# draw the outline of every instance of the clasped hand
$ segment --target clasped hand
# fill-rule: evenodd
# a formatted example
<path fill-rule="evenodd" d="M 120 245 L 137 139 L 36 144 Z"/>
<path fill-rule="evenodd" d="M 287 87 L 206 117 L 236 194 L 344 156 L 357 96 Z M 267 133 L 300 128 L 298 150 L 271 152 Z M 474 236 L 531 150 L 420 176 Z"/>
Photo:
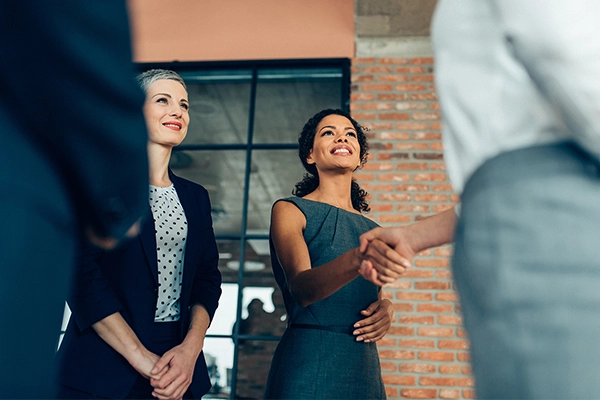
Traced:
<path fill-rule="evenodd" d="M 377 285 L 382 286 L 387 283 L 391 283 L 405 274 L 411 266 L 415 253 L 407 243 L 404 230 L 401 228 L 376 228 L 360 236 L 360 251 L 362 255 L 362 261 L 359 270 L 360 275 L 365 279 L 370 281 Z"/>

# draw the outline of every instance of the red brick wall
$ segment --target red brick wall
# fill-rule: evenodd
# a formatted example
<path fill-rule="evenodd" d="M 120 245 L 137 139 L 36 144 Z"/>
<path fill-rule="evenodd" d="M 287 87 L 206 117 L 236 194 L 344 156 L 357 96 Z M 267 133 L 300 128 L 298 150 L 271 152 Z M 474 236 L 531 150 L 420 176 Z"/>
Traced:
<path fill-rule="evenodd" d="M 369 141 L 371 148 L 369 161 L 357 175 L 359 182 L 370 195 L 371 217 L 382 226 L 390 226 L 414 222 L 425 216 L 447 209 L 459 199 L 453 193 L 447 176 L 441 139 L 441 116 L 435 91 L 432 58 L 358 58 L 353 60 L 352 73 L 351 113 L 358 122 L 370 128 Z M 462 326 L 459 303 L 452 279 L 450 266 L 451 246 L 446 246 L 421 253 L 414 260 L 412 269 L 399 281 L 384 288 L 384 295 L 393 301 L 396 311 L 395 320 L 388 334 L 379 344 L 382 370 L 388 398 L 474 398 L 473 378 L 470 374 L 469 355 L 469 344 Z"/>

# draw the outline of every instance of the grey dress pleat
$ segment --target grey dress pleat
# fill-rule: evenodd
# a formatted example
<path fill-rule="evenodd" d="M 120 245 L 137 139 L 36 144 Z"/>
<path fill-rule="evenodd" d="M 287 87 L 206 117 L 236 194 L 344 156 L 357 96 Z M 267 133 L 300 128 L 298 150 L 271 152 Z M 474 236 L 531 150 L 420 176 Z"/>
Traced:
<path fill-rule="evenodd" d="M 265 395 L 266 399 L 385 399 L 385 390 L 382 380 L 376 343 L 357 342 L 352 334 L 354 323 L 364 318 L 359 312 L 378 300 L 379 288 L 361 277 L 357 277 L 330 296 L 303 308 L 296 302 L 287 288 L 285 276 L 271 243 L 271 253 L 273 272 L 283 295 L 288 317 L 288 326 L 279 343 L 273 357 Z M 295 197 L 281 199 L 293 203 L 304 213 L 307 222 L 304 237 L 308 246 L 312 267 L 316 268 L 336 258 L 345 252 L 359 246 L 359 235 L 376 227 L 376 223 L 360 215 L 327 204 Z"/>

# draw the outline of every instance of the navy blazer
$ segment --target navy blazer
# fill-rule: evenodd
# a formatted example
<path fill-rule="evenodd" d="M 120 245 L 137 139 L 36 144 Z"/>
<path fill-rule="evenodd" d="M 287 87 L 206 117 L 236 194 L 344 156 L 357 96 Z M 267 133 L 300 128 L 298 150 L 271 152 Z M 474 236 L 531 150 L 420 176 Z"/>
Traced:
<path fill-rule="evenodd" d="M 82 244 L 71 292 L 68 302 L 73 313 L 58 353 L 59 361 L 59 382 L 67 386 L 99 396 L 111 398 L 124 398 L 132 388 L 139 374 L 125 359 L 98 336 L 91 326 L 102 319 L 119 311 L 144 345 L 150 343 L 158 293 L 158 275 L 155 227 L 149 206 L 138 237 L 126 242 L 114 250 L 104 251 L 88 244 Z M 221 275 L 218 269 L 218 252 L 212 226 L 211 207 L 207 191 L 201 186 L 169 173 L 184 210 L 188 224 L 180 306 L 181 340 L 189 329 L 190 307 L 196 304 L 203 304 L 212 320 L 221 292 Z M 195 398 L 199 398 L 211 388 L 204 358 L 202 354 L 198 357 L 190 390 Z"/>

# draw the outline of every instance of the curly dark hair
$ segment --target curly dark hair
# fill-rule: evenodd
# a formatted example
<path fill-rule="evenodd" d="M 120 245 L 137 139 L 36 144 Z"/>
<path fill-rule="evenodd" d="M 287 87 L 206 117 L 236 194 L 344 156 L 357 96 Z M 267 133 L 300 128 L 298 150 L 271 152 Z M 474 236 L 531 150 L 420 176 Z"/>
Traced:
<path fill-rule="evenodd" d="M 358 140 L 360 147 L 360 162 L 362 167 L 367 161 L 369 146 L 362 126 L 351 117 L 349 113 L 339 109 L 325 109 L 314 115 L 304 126 L 298 138 L 299 147 L 298 152 L 299 157 L 307 173 L 300 182 L 296 183 L 292 194 L 298 197 L 302 197 L 314 191 L 319 185 L 319 179 L 317 169 L 314 164 L 309 164 L 307 160 L 313 147 L 317 127 L 320 122 L 326 117 L 333 114 L 342 116 L 348 119 L 352 124 L 356 131 Z M 366 200 L 367 192 L 361 188 L 353 178 L 351 188 L 351 199 L 353 208 L 361 212 L 366 212 L 371 210 Z"/>

